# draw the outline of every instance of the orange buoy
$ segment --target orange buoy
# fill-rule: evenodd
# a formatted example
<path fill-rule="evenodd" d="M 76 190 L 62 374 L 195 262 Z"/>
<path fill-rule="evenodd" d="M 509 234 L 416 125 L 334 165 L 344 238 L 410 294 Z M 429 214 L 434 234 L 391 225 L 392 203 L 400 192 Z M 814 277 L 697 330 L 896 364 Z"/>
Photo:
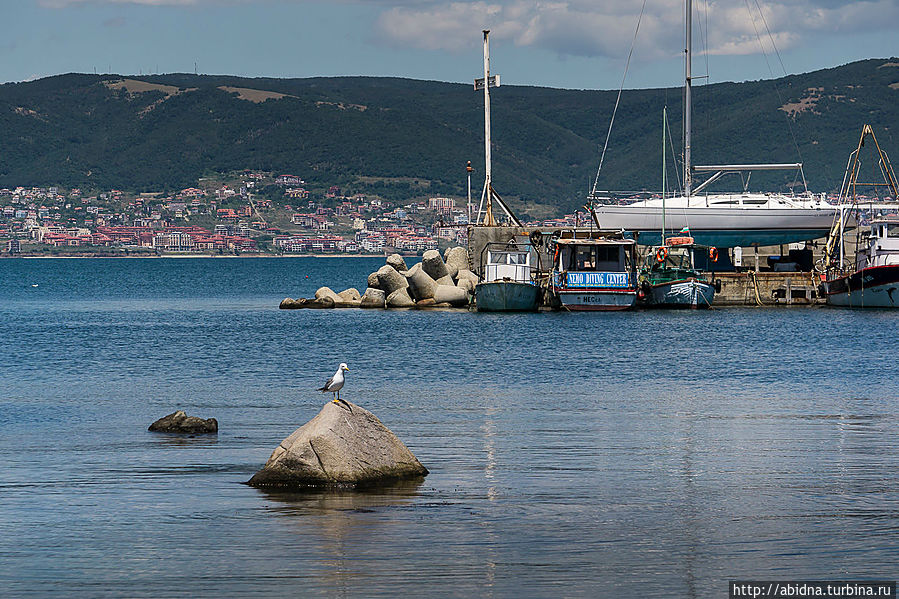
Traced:
<path fill-rule="evenodd" d="M 663 246 L 658 249 L 656 253 L 656 260 L 660 263 L 664 262 L 668 255 L 668 248 Z"/>

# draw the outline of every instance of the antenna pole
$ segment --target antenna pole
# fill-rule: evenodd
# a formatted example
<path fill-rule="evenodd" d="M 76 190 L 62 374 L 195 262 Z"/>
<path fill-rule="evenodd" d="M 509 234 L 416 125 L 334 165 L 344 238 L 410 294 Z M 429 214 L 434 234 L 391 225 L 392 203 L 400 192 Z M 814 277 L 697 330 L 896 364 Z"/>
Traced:
<path fill-rule="evenodd" d="M 471 175 L 473 168 L 471 165 L 471 161 L 468 161 L 466 169 L 467 169 L 467 208 L 468 224 L 471 224 L 472 220 L 472 211 L 471 188 Z"/>

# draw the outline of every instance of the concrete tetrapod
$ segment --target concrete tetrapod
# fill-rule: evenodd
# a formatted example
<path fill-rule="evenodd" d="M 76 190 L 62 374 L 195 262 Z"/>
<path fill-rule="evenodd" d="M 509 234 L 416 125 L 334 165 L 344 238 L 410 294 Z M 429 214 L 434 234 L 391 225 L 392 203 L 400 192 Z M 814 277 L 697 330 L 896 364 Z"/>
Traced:
<path fill-rule="evenodd" d="M 450 274 L 442 258 L 437 250 L 429 250 L 424 252 L 421 264 L 422 270 L 435 280 L 437 280 Z"/>
<path fill-rule="evenodd" d="M 413 307 L 415 304 L 414 300 L 408 295 L 408 289 L 404 288 L 402 289 L 398 289 L 386 297 L 385 303 L 388 308 L 404 308 Z"/>
<path fill-rule="evenodd" d="M 361 299 L 360 306 L 363 308 L 385 308 L 386 296 L 383 290 L 371 288 L 367 288 Z"/>
<path fill-rule="evenodd" d="M 405 272 L 408 268 L 403 258 L 398 254 L 394 253 L 387 257 L 386 262 L 387 265 L 392 267 L 399 272 Z"/>
<path fill-rule="evenodd" d="M 410 293 L 417 300 L 432 298 L 437 284 L 422 268 L 421 263 L 417 263 L 405 273 L 405 277 L 408 281 Z"/>
<path fill-rule="evenodd" d="M 462 270 L 467 270 L 469 267 L 469 257 L 467 249 L 460 246 L 456 246 L 447 249 L 445 256 L 446 267 L 451 277 L 456 278 L 459 271 Z"/>
<path fill-rule="evenodd" d="M 327 403 L 315 417 L 281 442 L 263 467 L 248 481 L 249 485 L 260 487 L 304 488 L 315 487 L 353 487 L 359 485 L 374 484 L 427 475 L 428 471 L 411 452 L 374 414 L 355 404 L 342 401 Z"/>
<path fill-rule="evenodd" d="M 397 271 L 392 266 L 384 265 L 377 271 L 378 287 L 383 290 L 388 295 L 399 289 L 403 289 L 407 287 L 408 283 L 405 276 Z"/>
<path fill-rule="evenodd" d="M 467 306 L 469 302 L 469 296 L 467 290 L 454 286 L 442 285 L 438 285 L 433 296 L 436 303 L 448 303 L 455 307 L 460 307 Z"/>

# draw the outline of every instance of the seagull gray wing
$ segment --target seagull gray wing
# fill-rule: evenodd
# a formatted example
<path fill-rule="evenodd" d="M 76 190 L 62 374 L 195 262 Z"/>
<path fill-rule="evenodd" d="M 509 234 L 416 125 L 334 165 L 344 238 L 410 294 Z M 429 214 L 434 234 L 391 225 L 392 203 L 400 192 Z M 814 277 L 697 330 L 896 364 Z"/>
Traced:
<path fill-rule="evenodd" d="M 325 392 L 329 390 L 329 387 L 333 384 L 336 374 L 328 379 L 324 386 L 318 389 L 319 390 Z"/>

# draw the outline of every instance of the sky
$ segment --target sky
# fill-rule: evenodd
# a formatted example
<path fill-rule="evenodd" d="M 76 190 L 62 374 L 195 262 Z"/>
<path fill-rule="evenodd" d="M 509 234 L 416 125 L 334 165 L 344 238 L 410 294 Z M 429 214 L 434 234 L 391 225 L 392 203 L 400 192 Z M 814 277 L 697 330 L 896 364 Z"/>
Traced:
<path fill-rule="evenodd" d="M 441 2 L 427 0 L 0 0 L 3 30 L 0 40 L 0 82 L 24 81 L 68 72 L 133 74 L 193 72 L 254 77 L 385 76 L 468 83 L 482 74 L 482 29 L 490 29 L 491 71 L 500 74 L 502 83 L 578 89 L 618 89 L 643 5 L 642 0 L 486 0 Z M 899 0 L 694 0 L 694 75 L 709 77 L 700 82 L 755 80 L 831 67 L 866 58 L 899 56 Z M 627 88 L 680 86 L 683 78 L 684 12 L 682 0 L 646 0 L 625 84 Z"/>

